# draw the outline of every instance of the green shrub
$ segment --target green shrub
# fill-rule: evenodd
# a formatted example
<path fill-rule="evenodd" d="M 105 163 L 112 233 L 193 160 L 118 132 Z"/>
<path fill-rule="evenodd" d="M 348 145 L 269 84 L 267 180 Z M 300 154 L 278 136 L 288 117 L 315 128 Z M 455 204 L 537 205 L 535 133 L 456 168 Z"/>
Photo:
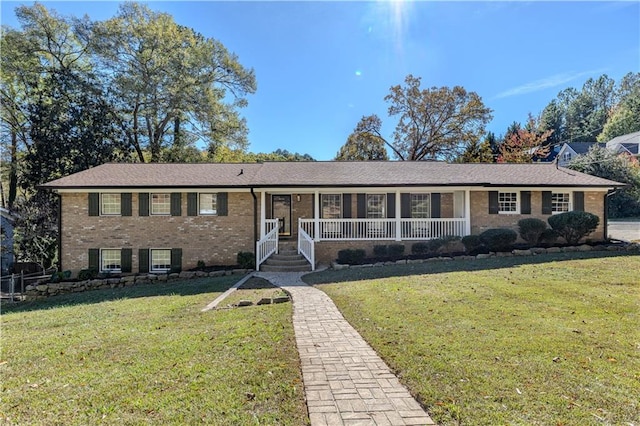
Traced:
<path fill-rule="evenodd" d="M 201 260 L 198 260 L 197 263 L 197 268 L 200 269 L 204 269 L 206 266 L 205 262 Z"/>
<path fill-rule="evenodd" d="M 479 235 L 481 241 L 490 251 L 509 251 L 512 244 L 517 240 L 517 233 L 511 229 L 499 228 L 489 229 Z"/>
<path fill-rule="evenodd" d="M 375 245 L 373 248 L 373 252 L 375 256 L 387 256 L 388 254 L 388 246 L 386 245 Z"/>
<path fill-rule="evenodd" d="M 388 246 L 388 255 L 391 256 L 401 256 L 404 254 L 405 246 L 401 244 L 392 244 Z"/>
<path fill-rule="evenodd" d="M 337 260 L 339 264 L 347 264 L 352 265 L 357 264 L 361 264 L 366 255 L 365 250 L 361 249 L 343 249 L 338 252 L 338 256 Z"/>
<path fill-rule="evenodd" d="M 552 245 L 556 242 L 558 237 L 559 237 L 558 233 L 554 230 L 550 228 L 548 228 L 540 234 L 539 243 L 550 245 Z"/>
<path fill-rule="evenodd" d="M 416 254 L 418 255 L 425 254 L 429 253 L 430 247 L 430 246 L 429 242 L 417 242 L 412 245 L 411 250 L 412 254 Z"/>
<path fill-rule="evenodd" d="M 529 245 L 535 245 L 539 242 L 541 234 L 547 229 L 547 224 L 542 220 L 535 218 L 526 218 L 518 221 L 519 233 L 520 237 L 526 241 Z"/>
<path fill-rule="evenodd" d="M 237 262 L 240 267 L 240 268 L 247 269 L 254 269 L 255 267 L 255 254 L 252 252 L 248 252 L 240 251 L 237 255 Z"/>
<path fill-rule="evenodd" d="M 565 239 L 568 244 L 574 245 L 578 243 L 580 239 L 593 232 L 597 227 L 599 223 L 599 219 L 596 215 L 586 212 L 576 211 L 572 211 L 550 216 L 548 220 L 550 227 Z"/>
<path fill-rule="evenodd" d="M 482 247 L 482 242 L 479 236 L 477 235 L 467 235 L 469 236 L 462 237 L 461 241 L 463 245 L 464 245 L 467 252 L 472 252 Z"/>
<path fill-rule="evenodd" d="M 89 269 L 84 269 L 79 271 L 78 275 L 78 279 L 82 281 L 93 279 L 97 278 L 99 271 L 95 268 L 87 268 Z"/>

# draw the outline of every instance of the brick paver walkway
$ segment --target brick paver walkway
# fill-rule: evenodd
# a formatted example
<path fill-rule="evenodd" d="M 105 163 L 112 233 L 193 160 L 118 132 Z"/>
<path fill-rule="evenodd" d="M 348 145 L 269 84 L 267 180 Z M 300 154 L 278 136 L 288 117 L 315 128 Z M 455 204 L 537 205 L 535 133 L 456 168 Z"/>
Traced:
<path fill-rule="evenodd" d="M 311 426 L 330 425 L 435 425 L 433 421 L 375 352 L 344 318 L 330 298 L 323 292 L 302 282 L 300 278 L 303 273 L 275 273 L 262 272 L 255 274 L 283 288 L 292 295 L 294 308 L 293 321 L 297 345 L 301 360 L 304 384 Z"/>

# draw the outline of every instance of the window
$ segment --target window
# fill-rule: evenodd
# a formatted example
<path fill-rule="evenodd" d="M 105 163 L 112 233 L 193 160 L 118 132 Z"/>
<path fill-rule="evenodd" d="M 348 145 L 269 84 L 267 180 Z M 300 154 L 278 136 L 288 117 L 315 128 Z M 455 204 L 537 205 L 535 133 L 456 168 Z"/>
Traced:
<path fill-rule="evenodd" d="M 322 208 L 321 213 L 321 217 L 327 219 L 337 219 L 341 218 L 342 214 L 342 198 L 340 194 L 321 194 L 321 204 Z"/>
<path fill-rule="evenodd" d="M 213 193 L 204 193 L 199 195 L 199 215 L 217 215 L 217 194 Z"/>
<path fill-rule="evenodd" d="M 108 272 L 121 272 L 121 249 L 102 249 L 101 252 L 101 271 Z"/>
<path fill-rule="evenodd" d="M 551 199 L 552 203 L 552 213 L 561 213 L 570 211 L 570 193 L 552 193 Z"/>
<path fill-rule="evenodd" d="M 386 218 L 385 209 L 385 194 L 367 194 L 367 218 Z"/>
<path fill-rule="evenodd" d="M 101 215 L 121 215 L 121 194 L 101 194 Z"/>
<path fill-rule="evenodd" d="M 171 249 L 151 249 L 151 272 L 165 272 L 171 269 Z"/>
<path fill-rule="evenodd" d="M 572 154 L 569 152 L 565 152 L 563 156 L 563 160 L 567 162 L 569 162 L 572 158 Z"/>
<path fill-rule="evenodd" d="M 517 192 L 501 192 L 498 194 L 499 212 L 502 213 L 517 213 L 518 210 L 517 205 Z"/>
<path fill-rule="evenodd" d="M 430 203 L 430 194 L 411 194 L 410 197 L 411 214 L 411 218 L 430 218 L 431 214 Z"/>
<path fill-rule="evenodd" d="M 156 215 L 169 215 L 171 211 L 171 207 L 170 194 L 166 193 L 156 193 L 151 195 L 151 214 Z"/>

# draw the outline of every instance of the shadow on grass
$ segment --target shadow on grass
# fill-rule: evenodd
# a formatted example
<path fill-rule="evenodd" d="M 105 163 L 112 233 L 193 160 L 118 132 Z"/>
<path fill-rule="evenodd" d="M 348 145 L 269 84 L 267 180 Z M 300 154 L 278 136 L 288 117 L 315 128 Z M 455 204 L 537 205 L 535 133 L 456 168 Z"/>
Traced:
<path fill-rule="evenodd" d="M 53 296 L 46 299 L 8 304 L 2 304 L 2 314 L 13 312 L 23 312 L 86 304 L 92 304 L 115 300 L 137 298 L 174 295 L 187 296 L 208 293 L 219 293 L 224 292 L 243 277 L 242 275 L 230 275 L 232 276 L 202 278 L 180 281 L 160 282 L 108 289 L 101 289 Z"/>
<path fill-rule="evenodd" d="M 441 261 L 426 262 L 419 264 L 411 264 L 391 265 L 378 267 L 352 268 L 341 270 L 329 270 L 308 274 L 302 277 L 303 282 L 311 285 L 375 279 L 392 277 L 470 271 L 492 270 L 528 264 L 541 264 L 583 259 L 640 256 L 639 252 L 599 252 L 580 252 L 544 254 L 534 256 L 496 257 L 485 259 Z"/>

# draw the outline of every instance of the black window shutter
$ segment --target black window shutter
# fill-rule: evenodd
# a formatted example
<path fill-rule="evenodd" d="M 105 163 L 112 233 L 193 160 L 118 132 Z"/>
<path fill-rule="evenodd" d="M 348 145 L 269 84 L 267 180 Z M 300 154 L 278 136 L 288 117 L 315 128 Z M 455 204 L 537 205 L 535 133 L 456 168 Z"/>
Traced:
<path fill-rule="evenodd" d="M 138 195 L 139 207 L 139 216 L 149 216 L 149 193 L 139 193 Z"/>
<path fill-rule="evenodd" d="M 99 216 L 100 214 L 100 194 L 98 193 L 89 193 L 88 196 L 88 212 L 89 216 Z"/>
<path fill-rule="evenodd" d="M 366 194 L 361 193 L 357 193 L 357 218 L 366 218 L 367 211 L 366 204 Z"/>
<path fill-rule="evenodd" d="M 121 196 L 121 215 L 124 216 L 132 216 L 132 194 L 130 193 L 122 193 Z"/>
<path fill-rule="evenodd" d="M 552 192 L 550 191 L 542 191 L 542 214 L 547 215 L 551 215 L 552 213 Z"/>
<path fill-rule="evenodd" d="M 352 216 L 352 205 L 351 207 L 352 199 L 352 195 L 350 194 L 343 194 L 342 199 L 343 206 L 342 207 L 342 212 L 343 218 L 351 218 Z"/>
<path fill-rule="evenodd" d="M 529 191 L 522 191 L 520 192 L 521 202 L 521 214 L 531 214 L 531 192 Z"/>
<path fill-rule="evenodd" d="M 395 204 L 396 206 L 395 199 L 395 193 L 387 193 L 387 197 L 386 195 L 387 201 L 387 213 L 386 217 L 389 218 L 395 218 Z"/>
<path fill-rule="evenodd" d="M 488 205 L 489 203 L 488 210 L 489 214 L 498 214 L 499 210 L 498 191 L 489 191 L 488 194 Z"/>
<path fill-rule="evenodd" d="M 198 194 L 196 193 L 187 193 L 187 215 L 190 216 L 197 216 L 198 212 Z"/>
<path fill-rule="evenodd" d="M 181 216 L 182 212 L 181 207 L 181 193 L 171 193 L 170 200 L 170 208 L 171 216 Z"/>
<path fill-rule="evenodd" d="M 125 248 L 121 249 L 121 271 L 125 273 L 133 272 L 132 271 L 132 249 L 130 248 Z"/>
<path fill-rule="evenodd" d="M 441 194 L 439 193 L 432 193 L 431 196 L 431 218 L 440 218 L 441 216 Z"/>
<path fill-rule="evenodd" d="M 90 269 L 94 269 L 99 270 L 100 268 L 100 250 L 98 249 L 89 249 L 88 252 L 88 266 Z"/>
<path fill-rule="evenodd" d="M 226 192 L 220 192 L 218 193 L 217 194 L 217 215 L 220 216 L 228 216 L 228 193 Z"/>
<path fill-rule="evenodd" d="M 171 251 L 171 271 L 174 272 L 180 272 L 182 269 L 182 249 L 180 248 L 172 248 Z"/>
<path fill-rule="evenodd" d="M 584 211 L 584 192 L 582 191 L 576 191 L 574 192 L 573 193 L 573 210 L 576 211 Z"/>
<path fill-rule="evenodd" d="M 410 218 L 411 216 L 411 194 L 409 193 L 402 193 L 401 196 L 401 218 Z"/>
<path fill-rule="evenodd" d="M 138 254 L 138 269 L 140 273 L 148 273 L 149 271 L 149 249 L 139 249 Z"/>

